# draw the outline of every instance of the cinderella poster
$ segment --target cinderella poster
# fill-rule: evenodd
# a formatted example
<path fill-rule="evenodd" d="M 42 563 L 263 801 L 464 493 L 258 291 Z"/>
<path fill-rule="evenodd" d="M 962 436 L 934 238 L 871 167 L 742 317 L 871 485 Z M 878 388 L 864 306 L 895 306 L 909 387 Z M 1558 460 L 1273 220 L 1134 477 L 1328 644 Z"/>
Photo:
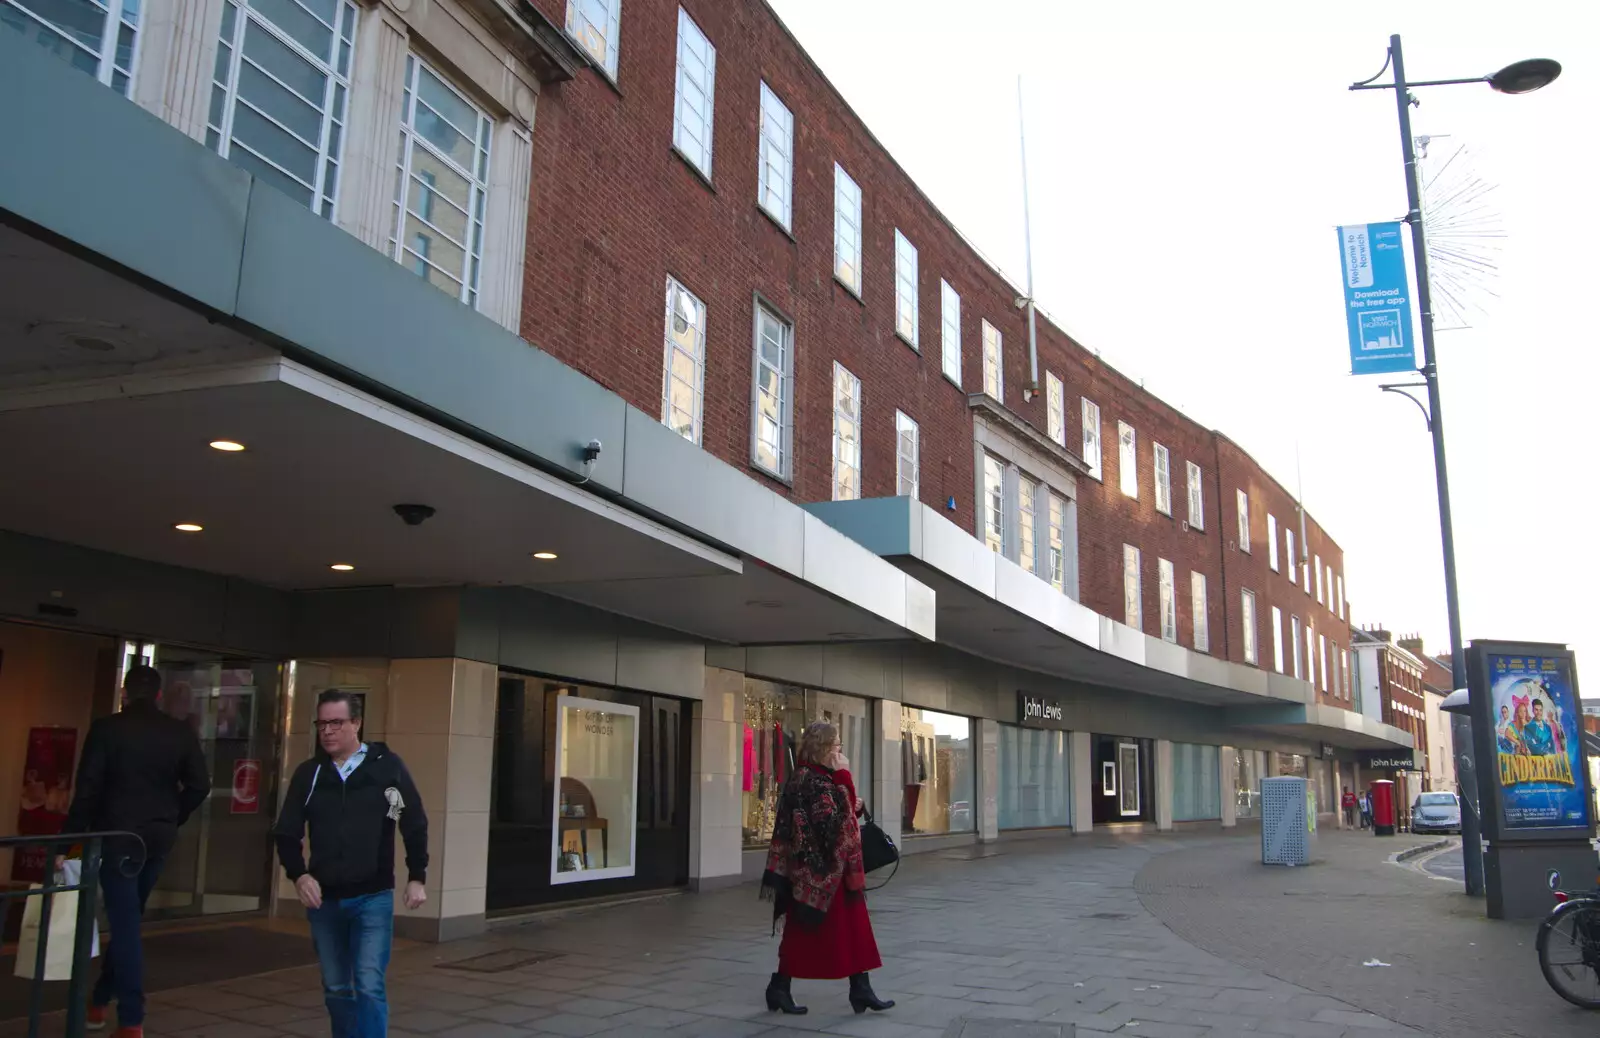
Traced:
<path fill-rule="evenodd" d="M 1488 655 L 1498 778 L 1501 790 L 1505 826 L 1509 829 L 1589 828 L 1589 809 L 1581 746 L 1581 709 L 1573 693 L 1569 659 L 1560 657 Z"/>

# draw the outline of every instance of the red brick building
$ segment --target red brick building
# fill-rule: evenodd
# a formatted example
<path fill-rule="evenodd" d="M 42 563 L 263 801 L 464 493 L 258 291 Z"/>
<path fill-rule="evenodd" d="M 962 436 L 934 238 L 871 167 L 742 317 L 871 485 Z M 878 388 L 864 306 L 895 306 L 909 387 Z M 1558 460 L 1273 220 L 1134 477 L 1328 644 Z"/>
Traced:
<path fill-rule="evenodd" d="M 1047 515 L 1062 511 L 1063 589 L 1091 608 L 1193 649 L 1289 674 L 1302 673 L 1330 706 L 1351 703 L 1342 551 L 1247 452 L 1144 390 L 1040 315 L 1037 323 L 1038 387 L 1031 387 L 1027 312 L 1019 289 L 981 258 L 878 142 L 765 3 L 755 0 L 628 0 L 612 24 L 572 26 L 567 0 L 534 0 L 535 7 L 588 45 L 595 68 L 540 95 L 521 329 L 523 336 L 650 413 L 668 417 L 673 379 L 666 374 L 669 294 L 685 291 L 691 352 L 679 358 L 692 383 L 678 392 L 699 405 L 669 422 L 713 453 L 800 502 L 893 496 L 909 489 L 897 455 L 908 420 L 915 423 L 916 496 L 980 539 L 985 539 L 985 429 L 995 428 L 1076 481 L 1065 503 L 1047 475 L 1010 463 L 993 494 L 995 545 L 1046 540 Z M 763 434 L 761 364 L 752 354 L 764 328 L 783 338 L 783 370 L 768 374 L 784 394 Z M 1034 516 L 1017 516 L 1018 482 L 1025 498 L 1042 488 Z M 1248 498 L 1249 546 L 1239 541 L 1239 494 Z M 1124 449 L 1136 463 L 1124 483 Z"/>

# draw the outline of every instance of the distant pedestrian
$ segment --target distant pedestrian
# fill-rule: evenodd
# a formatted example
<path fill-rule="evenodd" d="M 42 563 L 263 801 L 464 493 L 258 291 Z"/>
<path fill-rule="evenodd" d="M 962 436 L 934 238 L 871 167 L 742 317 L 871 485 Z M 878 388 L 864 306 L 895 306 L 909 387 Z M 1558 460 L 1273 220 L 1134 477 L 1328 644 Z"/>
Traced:
<path fill-rule="evenodd" d="M 795 769 L 780 795 L 761 895 L 774 901 L 774 925 L 781 916 L 785 922 L 776 971 L 765 990 L 768 1010 L 801 1015 L 808 1010 L 792 1001 L 791 979 L 849 979 L 849 1003 L 856 1013 L 887 1010 L 896 1003 L 876 997 L 867 972 L 882 965 L 865 901 L 865 877 L 857 816 L 863 809 L 839 743 L 838 727 L 826 721 L 816 721 L 804 728 Z"/>
<path fill-rule="evenodd" d="M 279 858 L 307 913 L 318 958 L 333 1038 L 382 1038 L 389 1032 L 385 977 L 393 941 L 395 832 L 398 827 L 403 840 L 408 878 L 403 902 L 412 910 L 425 903 L 428 822 L 415 784 L 401 759 L 382 743 L 361 741 L 361 702 L 348 692 L 329 690 L 317 697 L 318 751 L 295 770 L 274 832 Z M 302 836 L 309 833 L 310 867 L 302 854 Z"/>
<path fill-rule="evenodd" d="M 1341 800 L 1346 828 L 1353 828 L 1356 824 L 1356 815 L 1358 804 L 1358 799 L 1349 786 L 1344 788 Z"/>
<path fill-rule="evenodd" d="M 166 714 L 160 709 L 161 675 L 147 664 L 130 667 L 124 680 L 125 706 L 121 711 L 93 722 L 86 737 L 75 792 L 62 832 L 125 831 L 143 839 L 143 852 L 133 840 L 107 840 L 100 875 L 111 939 L 87 1012 L 87 1029 L 100 1030 L 106 1027 L 108 1005 L 116 999 L 119 1038 L 142 1038 L 145 1009 L 141 928 L 143 912 L 181 827 L 210 794 L 210 775 L 197 734 L 191 726 Z"/>
<path fill-rule="evenodd" d="M 1367 829 L 1372 826 L 1372 806 L 1370 794 L 1366 791 L 1362 791 L 1359 798 L 1360 822 L 1360 828 Z"/>

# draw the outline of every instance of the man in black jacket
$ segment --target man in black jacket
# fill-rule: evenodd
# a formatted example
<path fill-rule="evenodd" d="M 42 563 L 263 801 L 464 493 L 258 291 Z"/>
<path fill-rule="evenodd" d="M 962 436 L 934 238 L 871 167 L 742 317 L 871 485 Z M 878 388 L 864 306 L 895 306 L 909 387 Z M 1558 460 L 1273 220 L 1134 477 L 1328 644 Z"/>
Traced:
<path fill-rule="evenodd" d="M 95 1031 L 105 1026 L 106 1008 L 115 996 L 121 1036 L 141 1038 L 144 1013 L 141 930 L 143 910 L 182 825 L 210 794 L 210 775 L 198 737 L 190 725 L 166 715 L 159 707 L 161 676 L 152 666 L 136 665 L 125 676 L 126 705 L 120 712 L 93 722 L 86 737 L 72 802 L 63 832 L 121 831 L 134 833 L 143 840 L 143 849 L 133 840 L 107 840 L 100 874 L 111 938 L 91 1000 L 88 1025 Z"/>
<path fill-rule="evenodd" d="M 419 793 L 403 762 L 383 744 L 361 741 L 361 701 L 346 691 L 328 690 L 318 697 L 316 728 L 320 750 L 294 772 L 274 833 L 281 863 L 305 906 L 320 964 L 333 1038 L 383 1038 L 387 1033 L 388 1013 L 385 978 L 393 938 L 395 831 L 398 827 L 404 843 L 408 876 L 403 903 L 414 910 L 426 902 L 427 820 Z M 302 837 L 308 832 L 311 853 L 309 868 L 302 853 Z"/>

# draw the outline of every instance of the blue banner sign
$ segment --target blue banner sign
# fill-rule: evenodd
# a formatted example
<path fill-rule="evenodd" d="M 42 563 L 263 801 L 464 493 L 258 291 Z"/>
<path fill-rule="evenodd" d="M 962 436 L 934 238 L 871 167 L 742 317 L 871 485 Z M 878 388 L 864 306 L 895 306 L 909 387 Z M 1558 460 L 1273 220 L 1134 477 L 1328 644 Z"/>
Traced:
<path fill-rule="evenodd" d="M 1402 223 L 1390 222 L 1338 227 L 1353 375 L 1416 371 L 1412 325 L 1410 291 L 1402 242 Z"/>

